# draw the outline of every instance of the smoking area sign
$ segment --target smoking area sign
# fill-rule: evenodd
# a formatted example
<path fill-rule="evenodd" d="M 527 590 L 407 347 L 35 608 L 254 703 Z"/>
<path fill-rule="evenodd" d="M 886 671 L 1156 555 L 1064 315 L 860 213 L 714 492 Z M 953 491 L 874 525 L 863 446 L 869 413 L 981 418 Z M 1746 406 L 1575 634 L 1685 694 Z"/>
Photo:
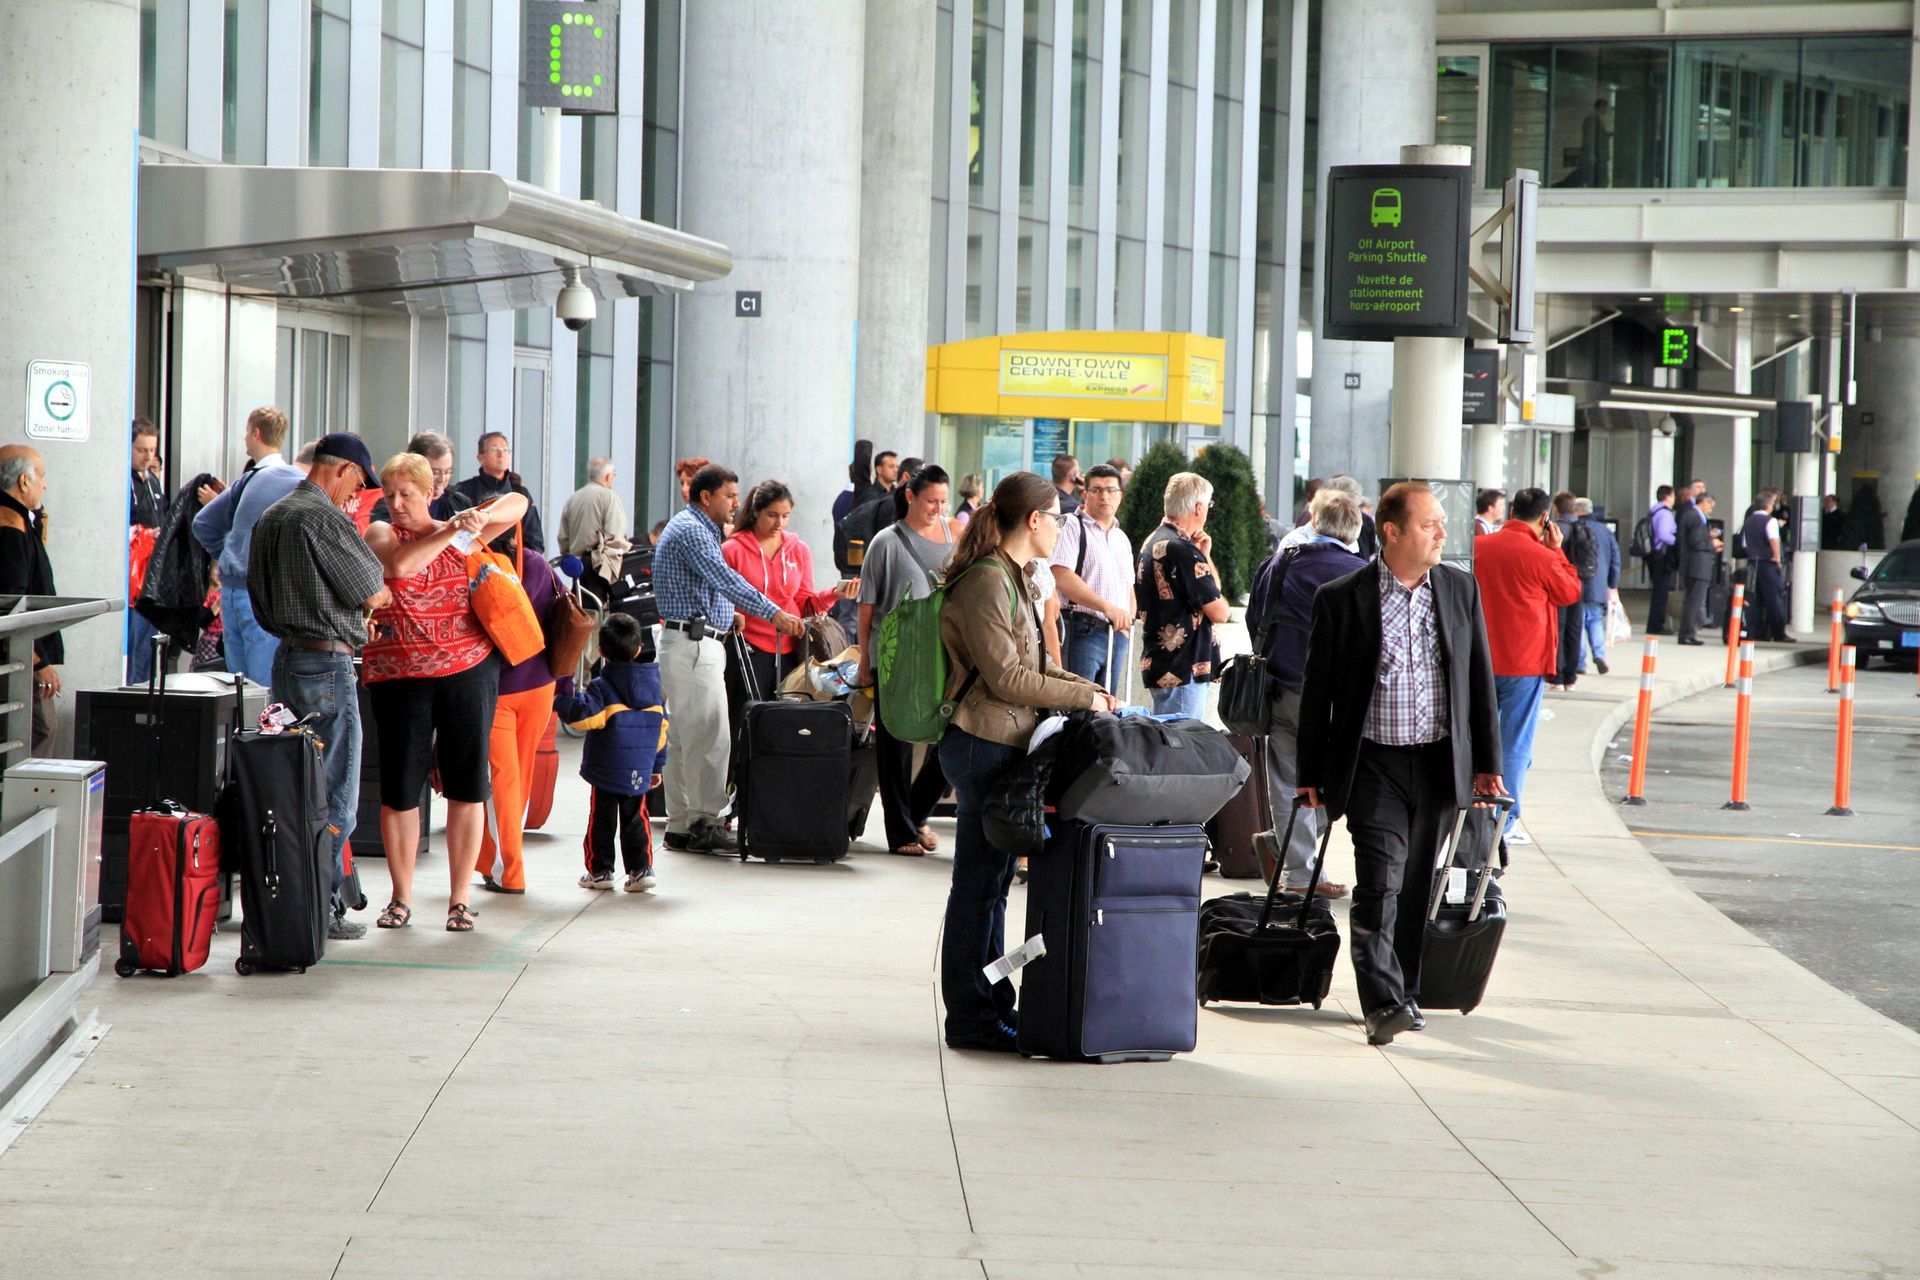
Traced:
<path fill-rule="evenodd" d="M 1339 340 L 1387 341 L 1404 336 L 1466 337 L 1470 222 L 1471 168 L 1460 166 L 1359 165 L 1330 169 L 1327 231 L 1325 336 Z"/>
<path fill-rule="evenodd" d="M 71 442 L 84 442 L 90 435 L 90 365 L 79 362 L 35 360 L 28 364 L 26 432 L 30 438 Z"/>

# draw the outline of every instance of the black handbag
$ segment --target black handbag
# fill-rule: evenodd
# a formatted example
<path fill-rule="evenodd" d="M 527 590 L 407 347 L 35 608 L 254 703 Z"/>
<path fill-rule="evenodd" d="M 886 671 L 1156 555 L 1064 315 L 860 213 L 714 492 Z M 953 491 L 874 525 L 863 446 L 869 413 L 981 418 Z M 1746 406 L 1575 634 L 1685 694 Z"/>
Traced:
<path fill-rule="evenodd" d="M 1048 794 L 1058 742 L 1057 736 L 1034 751 L 1008 765 L 996 778 L 986 797 L 982 810 L 982 830 L 990 846 L 1012 858 L 1033 858 L 1043 853 L 1047 832 L 1046 818 Z"/>
<path fill-rule="evenodd" d="M 1277 617 L 1288 570 L 1297 548 L 1291 548 L 1273 558 L 1264 613 L 1258 625 L 1250 627 L 1253 647 L 1249 653 L 1235 657 L 1224 664 L 1218 677 L 1218 714 L 1229 732 L 1251 737 L 1264 737 L 1270 733 L 1272 706 L 1281 686 L 1268 667 L 1265 656 L 1265 640 Z"/>

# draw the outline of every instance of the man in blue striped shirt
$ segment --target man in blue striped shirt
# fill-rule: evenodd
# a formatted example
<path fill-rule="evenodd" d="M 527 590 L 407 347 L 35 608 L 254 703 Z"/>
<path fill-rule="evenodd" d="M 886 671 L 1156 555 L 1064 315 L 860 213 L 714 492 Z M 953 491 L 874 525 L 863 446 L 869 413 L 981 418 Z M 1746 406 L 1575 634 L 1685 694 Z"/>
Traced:
<path fill-rule="evenodd" d="M 654 550 L 653 583 L 663 626 L 659 655 L 662 683 L 672 710 L 668 736 L 668 763 L 664 778 L 668 809 L 667 848 L 724 854 L 737 852 L 737 842 L 718 818 L 726 802 L 726 775 L 731 743 L 724 678 L 726 658 L 722 636 L 733 627 L 735 608 L 771 621 L 777 630 L 792 637 L 804 633 L 802 620 L 778 608 L 723 560 L 722 543 L 740 500 L 737 475 L 712 463 L 698 470 L 689 483 L 689 505 L 669 521 Z"/>

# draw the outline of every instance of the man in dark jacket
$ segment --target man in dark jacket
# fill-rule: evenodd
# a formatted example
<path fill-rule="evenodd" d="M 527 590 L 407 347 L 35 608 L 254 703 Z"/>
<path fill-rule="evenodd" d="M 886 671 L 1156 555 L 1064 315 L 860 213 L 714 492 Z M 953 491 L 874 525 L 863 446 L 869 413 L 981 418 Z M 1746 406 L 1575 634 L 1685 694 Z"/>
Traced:
<path fill-rule="evenodd" d="M 1594 665 L 1601 675 L 1609 674 L 1607 654 L 1611 621 L 1609 614 L 1611 603 L 1617 593 L 1621 564 L 1621 554 L 1617 538 L 1606 524 L 1594 516 L 1592 501 L 1583 497 L 1574 499 L 1574 510 L 1578 523 L 1593 540 L 1597 551 L 1597 568 L 1591 576 L 1583 579 L 1582 610 L 1582 626 L 1585 643 L 1577 673 L 1586 673 L 1586 654 L 1590 652 Z"/>
<path fill-rule="evenodd" d="M 168 502 L 159 456 L 159 434 L 157 426 L 146 417 L 135 417 L 132 428 L 131 496 L 129 518 L 131 545 L 137 548 L 144 542 L 143 553 L 150 557 L 157 532 L 163 524 Z M 151 674 L 153 626 L 133 607 L 138 595 L 137 582 L 145 574 L 143 569 L 130 583 L 131 596 L 128 601 L 126 635 L 129 683 L 143 684 Z"/>
<path fill-rule="evenodd" d="M 1269 559 L 1259 572 L 1246 613 L 1269 669 L 1279 686 L 1271 710 L 1267 760 L 1270 794 L 1277 804 L 1286 804 L 1295 791 L 1300 707 L 1314 597 L 1321 586 L 1362 567 L 1368 562 L 1348 549 L 1361 530 L 1359 503 L 1342 491 L 1322 487 L 1310 501 L 1308 514 L 1314 537 Z M 1321 815 L 1309 810 L 1296 822 L 1284 856 L 1283 885 L 1302 892 L 1310 881 Z M 1323 897 L 1342 897 L 1347 886 L 1323 881 L 1316 892 Z"/>
<path fill-rule="evenodd" d="M 476 506 L 508 493 L 517 493 L 528 498 L 528 508 L 522 524 L 528 554 L 544 553 L 544 540 L 540 518 L 532 496 L 518 475 L 511 470 L 512 450 L 505 433 L 487 432 L 480 440 L 478 454 L 480 469 L 478 473 L 452 486 L 442 498 L 455 494 L 469 506 Z M 515 551 L 512 534 L 508 531 L 494 540 L 492 548 L 502 554 L 511 556 Z M 441 510 L 458 510 L 451 502 L 446 502 Z"/>
<path fill-rule="evenodd" d="M 1590 530 L 1582 523 L 1575 510 L 1575 495 L 1564 490 L 1555 494 L 1553 501 L 1553 523 L 1559 528 L 1563 554 L 1573 565 L 1581 581 L 1583 592 L 1599 571 L 1599 549 Z M 1549 684 L 1549 689 L 1572 689 L 1577 677 L 1581 658 L 1584 615 L 1583 604 L 1578 600 L 1561 608 L 1558 657 L 1554 679 Z"/>
<path fill-rule="evenodd" d="M 1446 535 L 1444 509 L 1425 483 L 1401 482 L 1382 494 L 1376 517 L 1382 543 L 1379 559 L 1322 587 L 1315 596 L 1302 689 L 1298 742 L 1298 791 L 1310 807 L 1326 806 L 1330 820 L 1345 816 L 1354 842 L 1357 877 L 1350 916 L 1351 952 L 1370 1044 L 1387 1044 L 1400 1032 L 1425 1026 L 1416 1002 L 1433 855 L 1458 812 L 1479 796 L 1501 793 L 1501 742 L 1492 661 L 1476 578 L 1439 562 Z"/>
<path fill-rule="evenodd" d="M 1695 634 L 1701 626 L 1712 626 L 1712 620 L 1706 617 L 1708 593 L 1718 571 L 1723 543 L 1708 523 L 1715 506 L 1714 496 L 1702 490 L 1695 494 L 1692 501 L 1681 509 L 1679 521 L 1680 553 L 1682 572 L 1686 585 L 1686 594 L 1679 626 L 1678 644 L 1698 646 L 1705 643 Z"/>
<path fill-rule="evenodd" d="M 47 488 L 44 458 L 29 445 L 0 446 L 0 595 L 57 595 L 49 557 L 45 548 L 46 530 L 42 501 Z M 51 742 L 52 722 L 45 706 L 61 693 L 59 666 L 64 660 L 63 642 L 57 631 L 33 642 L 32 752 L 42 755 Z"/>

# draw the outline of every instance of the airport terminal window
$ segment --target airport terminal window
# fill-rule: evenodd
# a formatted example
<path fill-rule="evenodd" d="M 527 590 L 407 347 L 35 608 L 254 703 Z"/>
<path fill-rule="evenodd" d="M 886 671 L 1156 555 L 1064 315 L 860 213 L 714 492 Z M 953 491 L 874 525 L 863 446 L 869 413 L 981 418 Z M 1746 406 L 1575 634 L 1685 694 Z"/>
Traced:
<path fill-rule="evenodd" d="M 1170 7 L 1162 224 L 1164 251 L 1161 316 L 1146 318 L 1166 330 L 1190 329 L 1194 239 L 1193 200 L 1196 169 L 1195 133 L 1198 126 L 1198 14 L 1189 0 L 1174 0 Z"/>
<path fill-rule="evenodd" d="M 223 81 L 223 159 L 229 163 L 258 165 L 266 163 L 266 89 L 268 70 L 267 7 L 238 0 L 226 0 Z"/>
<path fill-rule="evenodd" d="M 486 321 L 483 315 L 456 315 L 448 318 L 448 384 L 446 432 L 456 443 L 456 459 L 463 465 L 474 453 L 480 436 L 486 431 Z"/>
<path fill-rule="evenodd" d="M 1676 187 L 1899 187 L 1905 185 L 1911 46 L 1907 36 L 1864 34 L 1830 37 L 1493 46 L 1490 88 L 1487 183 L 1496 186 L 1517 166 L 1539 169 L 1547 186 L 1622 189 Z"/>
<path fill-rule="evenodd" d="M 1002 100 L 1004 31 L 999 24 L 1002 14 L 1001 0 L 976 0 L 974 10 L 968 140 L 969 151 L 966 273 L 965 334 L 969 338 L 998 332 L 998 294 L 1000 174 L 1000 108 Z"/>
<path fill-rule="evenodd" d="M 140 134 L 155 140 L 182 147 L 186 144 L 188 41 L 188 0 L 140 0 Z"/>
<path fill-rule="evenodd" d="M 1245 5 L 1222 6 L 1217 15 L 1214 78 L 1209 243 L 1210 249 L 1203 268 L 1208 271 L 1207 316 L 1192 318 L 1208 334 L 1225 338 L 1231 351 L 1237 327 L 1241 225 L 1242 162 L 1245 121 Z"/>
<path fill-rule="evenodd" d="M 1152 5 L 1122 6 L 1121 73 L 1119 80 L 1119 131 L 1117 146 L 1118 203 L 1117 214 L 1118 235 L 1142 239 L 1146 236 L 1147 158 L 1151 149 L 1148 142 Z"/>
<path fill-rule="evenodd" d="M 382 19 L 381 64 L 380 160 L 381 167 L 419 168 L 422 162 L 424 36 L 424 0 L 383 0 Z"/>
<path fill-rule="evenodd" d="M 633 523 L 636 530 L 650 527 L 652 521 L 672 514 L 672 510 L 649 514 L 644 523 L 641 515 L 652 487 L 650 441 L 669 438 L 673 419 L 673 341 L 675 317 L 674 299 L 650 295 L 639 300 L 639 383 L 635 489 L 642 507 L 634 513 Z"/>
<path fill-rule="evenodd" d="M 455 169 L 486 170 L 491 164 L 491 49 L 492 29 L 491 0 L 454 0 L 454 78 L 452 112 L 452 159 Z"/>
<path fill-rule="evenodd" d="M 310 0 L 310 64 L 308 103 L 308 164 L 320 167 L 344 167 L 347 163 L 349 88 L 350 27 L 348 15 L 350 0 Z"/>
<path fill-rule="evenodd" d="M 1053 28 L 1055 0 L 1025 0 L 1021 96 L 1020 151 L 1020 219 L 1015 307 L 1015 328 L 1022 331 L 1044 328 L 1048 290 L 1048 227 L 1052 166 Z"/>
<path fill-rule="evenodd" d="M 679 35 L 680 9 L 676 0 L 660 0 L 647 5 L 644 56 L 646 69 L 643 102 L 642 219 L 665 226 L 678 225 L 679 125 Z"/>
<path fill-rule="evenodd" d="M 573 484 L 576 488 L 587 483 L 587 466 L 592 457 L 612 454 L 613 324 L 610 316 L 604 314 L 579 333 L 577 355 L 577 386 L 575 424 L 575 475 Z"/>
<path fill-rule="evenodd" d="M 1456 55 L 1444 54 L 1438 57 L 1438 81 L 1436 95 L 1436 112 L 1435 143 L 1441 145 L 1462 145 L 1478 148 L 1479 100 L 1483 60 L 1477 55 Z"/>
<path fill-rule="evenodd" d="M 1103 10 L 1096 0 L 1072 0 L 1074 7 L 1068 145 L 1069 225 L 1090 230 L 1095 226 L 1098 200 L 1103 31 Z"/>
<path fill-rule="evenodd" d="M 617 197 L 618 116 L 590 116 L 581 118 L 580 175 L 580 199 L 595 201 L 608 208 L 615 208 Z"/>

